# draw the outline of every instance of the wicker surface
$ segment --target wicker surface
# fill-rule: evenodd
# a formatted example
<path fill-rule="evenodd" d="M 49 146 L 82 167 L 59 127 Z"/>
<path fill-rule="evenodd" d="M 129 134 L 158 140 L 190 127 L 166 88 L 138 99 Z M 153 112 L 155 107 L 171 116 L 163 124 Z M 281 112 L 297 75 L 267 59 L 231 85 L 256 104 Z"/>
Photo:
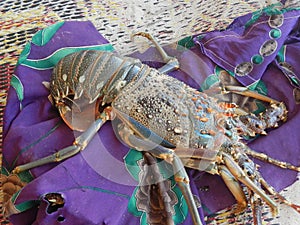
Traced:
<path fill-rule="evenodd" d="M 2 0 L 0 4 L 1 15 L 0 26 L 0 107 L 0 152 L 2 147 L 2 136 L 3 116 L 10 79 L 17 61 L 18 56 L 22 50 L 24 45 L 37 31 L 46 27 L 58 21 L 69 20 L 88 20 L 92 21 L 98 30 L 114 45 L 118 52 L 125 55 L 135 50 L 136 46 L 130 41 L 130 35 L 136 31 L 149 31 L 157 36 L 160 43 L 170 43 L 189 35 L 224 28 L 231 23 L 233 19 L 241 15 L 258 10 L 270 4 L 279 2 L 274 0 L 250 0 L 230 1 L 226 0 L 214 1 L 192 1 L 182 0 L 176 1 L 168 0 L 164 1 L 152 0 L 99 1 L 93 0 L 89 1 L 73 0 L 28 0 L 22 1 L 14 0 Z M 241 222 L 220 219 L 216 221 L 211 221 L 210 224 L 244 224 Z M 267 219 L 265 224 L 276 224 L 281 222 L 277 219 Z M 284 2 L 287 5 L 297 4 L 298 0 Z M 289 193 L 293 193 L 298 184 L 296 184 Z M 293 219 L 299 215 L 292 215 Z M 3 220 L 1 224 L 7 224 Z M 299 224 L 299 222 L 290 223 L 293 224 Z M 271 215 L 265 215 L 267 218 Z"/>

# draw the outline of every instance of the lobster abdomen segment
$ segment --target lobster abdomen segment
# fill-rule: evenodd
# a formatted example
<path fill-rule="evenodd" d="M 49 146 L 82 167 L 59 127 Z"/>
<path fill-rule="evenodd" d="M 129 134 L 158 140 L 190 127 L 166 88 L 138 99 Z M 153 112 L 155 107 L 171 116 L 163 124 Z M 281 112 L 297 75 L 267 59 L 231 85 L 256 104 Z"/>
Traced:
<path fill-rule="evenodd" d="M 75 100 L 83 96 L 91 102 L 95 101 L 103 92 L 103 88 L 108 81 L 112 78 L 114 74 L 118 73 L 123 66 L 126 60 L 116 56 L 110 52 L 95 51 L 91 50 L 87 50 L 78 52 L 68 55 L 61 60 L 54 69 L 52 74 L 50 86 L 51 94 L 56 102 L 61 101 L 67 96 L 72 96 Z"/>

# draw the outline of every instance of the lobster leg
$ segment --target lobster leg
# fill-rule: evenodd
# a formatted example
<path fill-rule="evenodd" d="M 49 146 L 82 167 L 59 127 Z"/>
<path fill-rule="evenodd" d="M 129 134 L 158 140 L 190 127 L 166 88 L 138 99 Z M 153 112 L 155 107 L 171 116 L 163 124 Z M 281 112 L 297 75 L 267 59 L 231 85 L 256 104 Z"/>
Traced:
<path fill-rule="evenodd" d="M 250 201 L 253 214 L 253 221 L 254 225 L 262 225 L 262 208 L 263 206 L 261 198 L 258 197 L 254 192 L 250 191 Z"/>
<path fill-rule="evenodd" d="M 263 161 L 265 161 L 271 164 L 275 165 L 284 169 L 288 169 L 293 170 L 299 172 L 300 172 L 300 167 L 298 167 L 286 162 L 277 160 L 278 159 L 274 159 L 263 153 L 259 153 L 248 148 L 246 150 L 245 148 L 245 153 L 248 155 Z"/>
<path fill-rule="evenodd" d="M 197 208 L 189 183 L 189 179 L 183 164 L 182 163 L 181 159 L 175 155 L 174 156 L 174 160 L 173 165 L 175 173 L 174 177 L 180 189 L 183 194 L 186 201 L 192 217 L 193 223 L 196 225 L 202 225 L 202 223 Z"/>
<path fill-rule="evenodd" d="M 189 178 L 187 174 L 183 164 L 180 158 L 175 154 L 173 150 L 167 148 L 152 142 L 147 139 L 142 138 L 134 135 L 133 131 L 129 128 L 122 122 L 118 127 L 118 132 L 123 141 L 129 146 L 139 151 L 145 151 L 150 153 L 154 156 L 158 158 L 164 159 L 173 165 L 174 175 L 175 180 L 180 188 L 187 203 L 194 225 L 203 225 L 200 218 L 199 213 L 190 188 L 189 182 Z M 148 148 L 152 145 L 153 149 Z"/>
<path fill-rule="evenodd" d="M 278 209 L 276 203 L 256 184 L 252 181 L 249 177 L 234 160 L 234 159 L 225 153 L 222 154 L 225 165 L 228 169 L 235 178 L 246 186 L 252 191 L 261 197 L 270 207 L 274 215 L 278 214 Z"/>
<path fill-rule="evenodd" d="M 187 160 L 182 160 L 187 163 L 185 164 L 187 167 L 202 171 L 204 170 L 209 173 L 212 174 L 216 174 L 221 176 L 226 185 L 233 195 L 237 202 L 237 206 L 234 212 L 234 214 L 238 214 L 245 210 L 247 206 L 247 200 L 244 192 L 238 180 L 230 171 L 225 165 L 219 165 L 214 162 L 216 161 L 210 161 L 206 159 L 203 159 L 201 156 L 199 157 Z M 254 214 L 257 214 L 259 218 L 259 214 L 260 214 L 258 207 L 255 207 Z M 227 212 L 229 213 L 222 213 L 222 217 L 226 214 L 231 214 L 231 212 Z M 206 165 L 206 168 L 203 167 L 203 165 Z M 252 204 L 255 204 L 254 200 Z M 205 160 L 208 162 L 203 162 Z"/>
<path fill-rule="evenodd" d="M 157 70 L 162 73 L 166 73 L 171 71 L 179 69 L 179 63 L 177 58 L 169 56 L 162 47 L 152 35 L 148 33 L 142 32 L 138 32 L 132 35 L 135 36 L 141 36 L 146 38 L 152 42 L 162 57 L 164 63 L 166 63 L 167 64 L 160 68 Z"/>
<path fill-rule="evenodd" d="M 281 202 L 288 206 L 289 206 L 295 210 L 299 213 L 300 213 L 300 206 L 292 203 L 290 202 L 283 196 L 276 191 L 275 191 L 273 187 L 269 185 L 265 179 L 262 178 L 261 177 L 260 182 L 265 189 L 272 195 L 277 197 Z"/>
<path fill-rule="evenodd" d="M 185 166 L 198 170 L 204 170 L 211 174 L 217 174 L 221 176 L 229 190 L 230 190 L 237 202 L 237 206 L 233 213 L 236 215 L 240 213 L 245 210 L 248 204 L 248 201 L 242 188 L 237 177 L 235 177 L 228 167 L 224 165 L 217 165 L 214 161 L 210 161 L 206 159 L 202 159 L 201 157 L 196 157 L 196 158 L 185 160 L 183 158 L 183 162 L 185 162 Z M 250 189 L 250 193 L 252 193 L 251 199 L 251 204 L 253 211 L 253 220 L 255 225 L 261 225 L 261 212 L 262 214 L 261 205 L 261 200 L 258 195 L 254 194 L 254 192 Z M 253 181 L 249 179 L 246 180 L 252 182 L 251 186 L 257 186 L 256 189 L 260 189 L 257 185 L 260 185 L 257 180 Z M 222 217 L 227 216 L 233 214 L 229 211 L 230 212 L 222 213 Z M 247 177 L 242 170 L 241 177 Z M 207 165 L 206 169 L 202 166 Z M 207 160 L 207 162 L 203 162 L 203 160 Z M 229 166 L 233 169 L 233 166 Z M 237 166 L 239 165 L 234 165 Z"/>
<path fill-rule="evenodd" d="M 229 170 L 226 166 L 222 165 L 219 166 L 219 173 L 226 185 L 233 195 L 237 202 L 237 206 L 234 211 L 234 214 L 238 214 L 242 212 L 246 209 L 248 204 L 248 200 L 247 200 L 244 192 L 239 182 L 238 181 Z M 254 225 L 262 225 L 261 215 L 262 213 L 262 205 L 261 198 L 258 197 L 254 192 L 250 190 L 251 196 L 251 203 L 253 215 L 253 219 Z M 255 185 L 258 185 L 257 182 L 255 182 Z"/>
<path fill-rule="evenodd" d="M 30 162 L 26 164 L 18 166 L 13 170 L 13 173 L 17 173 L 50 163 L 55 162 L 59 162 L 75 155 L 81 151 L 85 149 L 88 144 L 104 123 L 112 117 L 111 110 L 108 106 L 99 117 L 86 131 L 76 138 L 73 144 L 73 145 L 66 147 L 51 155 L 32 162 Z"/>
<path fill-rule="evenodd" d="M 205 171 L 212 174 L 216 174 L 220 175 L 223 179 L 225 183 L 237 201 L 238 207 L 235 213 L 238 213 L 243 210 L 246 206 L 246 200 L 243 191 L 237 182 L 237 179 L 244 184 L 249 188 L 250 194 L 250 200 L 253 211 L 254 216 L 253 220 L 255 225 L 261 225 L 261 218 L 262 208 L 261 199 L 265 200 L 276 215 L 277 208 L 274 202 L 260 189 L 261 185 L 268 192 L 273 196 L 279 199 L 281 203 L 291 207 L 299 213 L 300 213 L 300 206 L 292 203 L 288 201 L 285 197 L 280 194 L 271 186 L 267 182 L 253 166 L 245 159 L 241 161 L 242 165 L 237 164 L 234 159 L 227 155 L 228 154 L 223 153 L 223 158 L 226 166 L 222 165 L 217 165 L 214 167 L 214 163 L 213 158 L 209 159 L 204 159 L 200 156 L 196 156 L 196 158 L 186 160 L 182 160 L 187 163 L 185 165 L 191 168 L 198 170 L 203 170 L 203 164 L 209 168 L 211 169 Z M 292 165 L 291 164 L 273 159 L 262 153 L 258 153 L 248 148 L 244 148 L 244 153 L 249 156 L 252 156 L 278 166 L 282 168 L 287 169 L 295 170 L 299 172 L 300 168 Z M 240 167 L 247 168 L 251 175 L 247 175 Z M 207 160 L 207 162 L 203 163 L 203 160 Z"/>
<path fill-rule="evenodd" d="M 271 103 L 280 104 L 278 101 L 269 97 L 258 93 L 250 90 L 246 87 L 236 86 L 230 86 L 228 85 L 223 87 L 223 90 L 226 94 L 226 92 L 230 92 L 242 95 L 249 97 L 251 97 L 262 101 Z"/>
<path fill-rule="evenodd" d="M 237 207 L 235 211 L 236 215 L 237 214 L 245 210 L 247 206 L 247 200 L 243 190 L 242 189 L 239 182 L 237 180 L 228 169 L 226 166 L 219 166 L 219 171 L 220 175 L 224 181 L 226 185 L 233 195 L 237 202 Z"/>

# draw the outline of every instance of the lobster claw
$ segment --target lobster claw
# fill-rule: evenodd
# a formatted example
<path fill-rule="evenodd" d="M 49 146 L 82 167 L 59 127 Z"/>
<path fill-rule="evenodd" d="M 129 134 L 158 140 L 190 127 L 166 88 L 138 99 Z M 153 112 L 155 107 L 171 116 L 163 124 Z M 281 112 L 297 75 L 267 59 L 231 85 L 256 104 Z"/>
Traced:
<path fill-rule="evenodd" d="M 95 102 L 87 104 L 82 104 L 82 102 L 78 101 L 72 101 L 72 103 L 71 107 L 65 104 L 58 104 L 57 107 L 60 115 L 63 120 L 70 128 L 70 129 L 82 132 L 89 128 L 92 123 L 96 120 L 99 114 L 97 105 L 99 104 Z"/>

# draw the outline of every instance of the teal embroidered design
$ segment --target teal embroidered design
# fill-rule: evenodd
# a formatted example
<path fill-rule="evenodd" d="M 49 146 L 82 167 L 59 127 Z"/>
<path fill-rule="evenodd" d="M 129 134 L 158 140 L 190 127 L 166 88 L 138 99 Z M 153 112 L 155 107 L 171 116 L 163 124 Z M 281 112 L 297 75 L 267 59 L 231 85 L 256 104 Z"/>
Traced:
<path fill-rule="evenodd" d="M 182 46 L 183 47 L 189 49 L 193 47 L 194 45 L 195 47 L 195 44 L 193 40 L 193 36 L 190 36 L 186 37 L 182 39 L 177 42 L 177 46 Z M 178 50 L 179 47 L 177 47 Z"/>
<path fill-rule="evenodd" d="M 264 57 L 260 55 L 256 54 L 258 55 L 254 55 L 251 59 L 251 62 L 254 64 L 260 65 L 259 64 L 263 63 L 264 59 Z"/>
<path fill-rule="evenodd" d="M 32 43 L 38 46 L 43 46 L 47 44 L 52 38 L 59 29 L 63 26 L 65 22 L 59 22 L 54 24 L 50 26 L 49 26 L 44 29 L 37 32 L 32 38 Z"/>
<path fill-rule="evenodd" d="M 50 69 L 54 67 L 60 59 L 67 55 L 78 51 L 85 50 L 94 50 L 107 51 L 111 52 L 115 50 L 111 44 L 105 44 L 85 46 L 75 47 L 65 47 L 57 50 L 50 55 L 44 58 L 40 59 L 28 59 L 31 49 L 31 44 L 34 44 L 38 46 L 43 46 L 49 42 L 57 31 L 64 25 L 64 22 L 59 22 L 55 24 L 37 32 L 32 38 L 31 43 L 27 43 L 24 48 L 24 49 L 21 53 L 17 64 L 27 66 L 34 69 L 41 70 Z"/>
<path fill-rule="evenodd" d="M 11 201 L 12 202 L 14 206 L 17 211 L 22 212 L 26 211 L 31 208 L 37 207 L 40 203 L 40 200 L 30 200 L 22 202 L 18 204 L 16 204 L 16 201 L 21 191 L 21 190 L 19 191 L 12 196 Z"/>
<path fill-rule="evenodd" d="M 275 28 L 270 31 L 270 36 L 271 38 L 275 38 L 276 39 L 281 37 L 281 31 L 282 30 L 278 29 Z"/>
<path fill-rule="evenodd" d="M 17 76 L 13 75 L 11 79 L 10 83 L 12 87 L 16 92 L 18 99 L 20 102 L 20 111 L 22 108 L 22 102 L 24 99 L 24 87 L 21 81 Z"/>
<path fill-rule="evenodd" d="M 70 47 L 62 48 L 58 50 L 51 55 L 46 58 L 34 60 L 36 59 L 27 59 L 29 58 L 23 59 L 23 61 L 19 64 L 32 68 L 40 70 L 49 69 L 53 68 L 58 62 L 59 60 L 67 55 L 78 51 L 87 50 L 94 50 L 107 51 L 111 52 L 115 50 L 111 44 L 100 44 L 102 45 L 88 46 L 74 47 Z"/>
<path fill-rule="evenodd" d="M 286 49 L 286 45 L 283 45 L 278 52 L 276 58 L 278 62 L 284 62 L 285 61 Z"/>
<path fill-rule="evenodd" d="M 21 53 L 17 62 L 17 66 L 21 64 L 22 62 L 26 60 L 30 52 L 31 48 L 31 43 L 27 42 L 29 43 L 26 43 L 22 52 Z"/>
<path fill-rule="evenodd" d="M 254 24 L 261 16 L 265 14 L 269 16 L 278 15 L 280 15 L 293 10 L 300 10 L 300 7 L 286 7 L 285 9 L 282 3 L 277 3 L 266 7 L 260 10 L 253 12 L 252 15 L 251 19 L 245 24 L 245 28 L 247 28 Z"/>

